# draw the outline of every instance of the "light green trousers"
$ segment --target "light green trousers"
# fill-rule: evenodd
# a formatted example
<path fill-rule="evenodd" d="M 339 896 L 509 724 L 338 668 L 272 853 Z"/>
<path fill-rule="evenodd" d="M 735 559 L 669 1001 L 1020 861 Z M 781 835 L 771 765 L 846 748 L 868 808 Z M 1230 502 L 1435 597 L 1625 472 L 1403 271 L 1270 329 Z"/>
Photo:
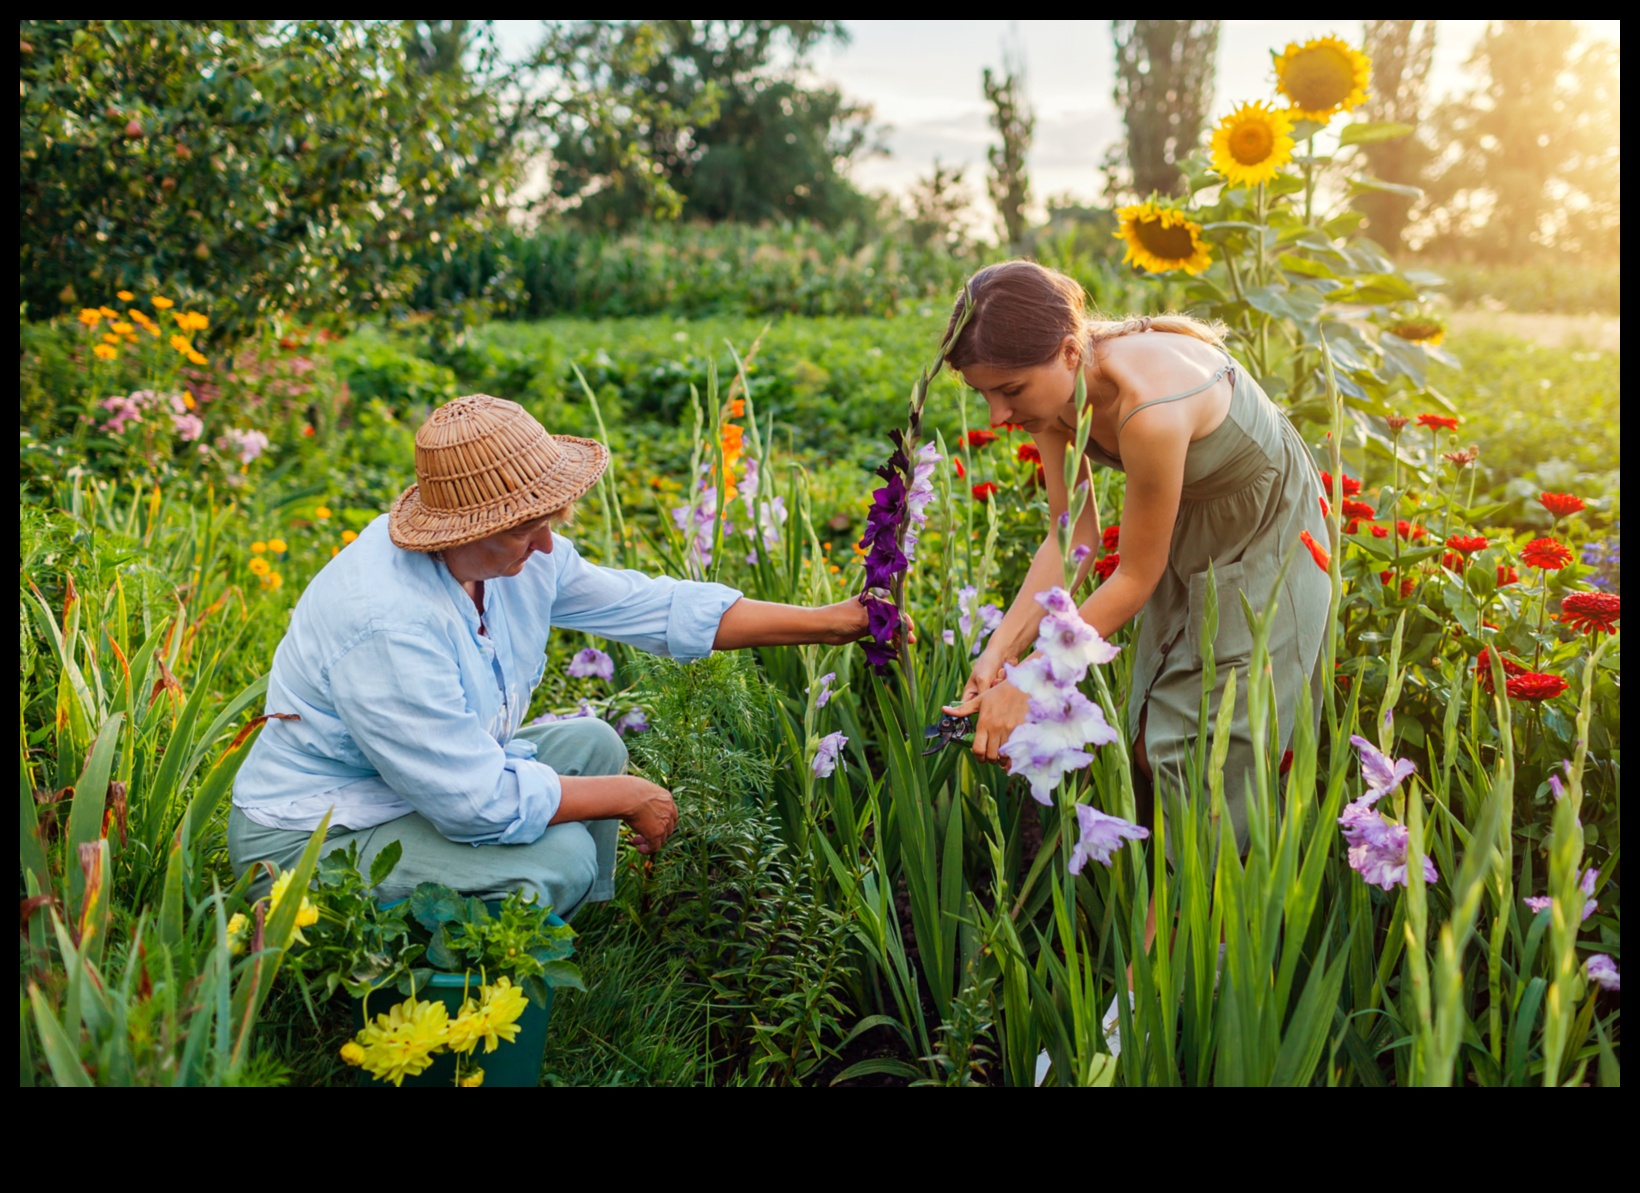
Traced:
<path fill-rule="evenodd" d="M 514 889 L 531 893 L 566 918 L 585 902 L 612 899 L 618 822 L 613 820 L 561 823 L 549 826 L 539 840 L 526 845 L 472 845 L 450 841 L 419 813 L 412 813 L 366 829 L 332 828 L 325 837 L 324 853 L 358 842 L 361 870 L 367 874 L 372 860 L 394 840 L 400 843 L 404 852 L 390 876 L 375 890 L 378 899 L 402 900 L 421 882 L 437 882 L 485 900 L 499 900 Z M 537 758 L 564 776 L 622 774 L 628 754 L 619 734 L 604 721 L 588 717 L 523 728 L 515 735 L 537 745 Z M 282 870 L 295 867 L 309 839 L 309 833 L 258 826 L 235 807 L 229 812 L 228 849 L 236 877 L 264 859 Z M 253 889 L 253 895 L 264 894 L 272 882 L 265 872 Z"/>

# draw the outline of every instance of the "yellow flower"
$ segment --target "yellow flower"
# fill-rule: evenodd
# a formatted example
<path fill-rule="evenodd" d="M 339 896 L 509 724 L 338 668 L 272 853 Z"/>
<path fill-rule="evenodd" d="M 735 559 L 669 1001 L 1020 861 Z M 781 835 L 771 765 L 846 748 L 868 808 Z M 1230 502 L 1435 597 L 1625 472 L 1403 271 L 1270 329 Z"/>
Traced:
<path fill-rule="evenodd" d="M 163 310 L 172 308 L 175 304 L 171 299 L 160 296 L 156 296 L 151 299 L 152 304 L 156 309 Z"/>
<path fill-rule="evenodd" d="M 98 313 L 103 317 L 109 319 L 114 319 L 118 317 L 118 312 L 106 306 L 98 307 Z"/>
<path fill-rule="evenodd" d="M 340 1048 L 340 1058 L 348 1065 L 354 1067 L 361 1066 L 364 1062 L 366 1054 L 364 1048 L 355 1041 L 349 1041 Z"/>
<path fill-rule="evenodd" d="M 80 310 L 78 317 L 79 321 L 88 328 L 96 326 L 101 321 L 102 315 L 98 309 L 90 308 Z"/>
<path fill-rule="evenodd" d="M 272 590 L 278 590 L 282 585 L 282 577 L 279 572 L 274 571 L 263 577 L 262 582 L 263 587 Z"/>
<path fill-rule="evenodd" d="M 1209 250 L 1200 238 L 1201 225 L 1188 219 L 1183 212 L 1168 206 L 1153 196 L 1139 204 L 1118 209 L 1117 215 L 1120 225 L 1115 237 L 1125 241 L 1127 247 L 1124 263 L 1132 263 L 1150 272 L 1164 272 L 1177 269 L 1193 276 L 1204 272 L 1212 262 Z"/>
<path fill-rule="evenodd" d="M 460 1015 L 450 1026 L 449 1048 L 458 1053 L 471 1053 L 481 1041 L 486 1053 L 494 1052 L 501 1042 L 512 1043 L 520 1030 L 516 1021 L 527 1007 L 528 1000 L 521 988 L 514 987 L 507 977 L 500 977 L 494 985 L 481 987 L 479 1001 L 468 999 L 463 1005 Z"/>
<path fill-rule="evenodd" d="M 197 404 L 191 392 L 184 391 L 182 397 L 185 407 L 190 411 L 197 409 Z"/>
<path fill-rule="evenodd" d="M 1442 323 L 1432 317 L 1425 316 L 1405 319 L 1388 327 L 1389 332 L 1401 339 L 1435 348 L 1444 342 L 1446 328 Z"/>
<path fill-rule="evenodd" d="M 295 940 L 307 943 L 300 930 L 317 923 L 319 916 L 318 908 L 309 900 L 304 890 L 301 896 L 296 918 Z M 269 897 L 269 916 L 275 915 L 295 876 L 295 871 L 283 871 L 275 882 Z M 252 561 L 253 563 L 266 561 Z"/>
<path fill-rule="evenodd" d="M 94 354 L 99 358 L 105 360 L 113 360 L 118 354 L 117 349 L 109 344 L 97 344 L 94 348 Z"/>
<path fill-rule="evenodd" d="M 473 1088 L 481 1087 L 484 1080 L 484 1071 L 479 1068 L 459 1079 L 458 1087 Z"/>
<path fill-rule="evenodd" d="M 285 541 L 279 538 L 270 538 L 267 542 L 267 549 L 273 553 L 280 554 L 284 553 L 288 550 L 288 546 Z"/>
<path fill-rule="evenodd" d="M 184 312 L 182 317 L 184 321 L 183 326 L 185 330 L 206 330 L 209 326 L 209 320 L 204 314 L 197 312 Z"/>
<path fill-rule="evenodd" d="M 207 358 L 201 353 L 196 350 L 190 350 L 187 354 L 187 358 L 193 365 L 200 366 L 207 364 Z"/>
<path fill-rule="evenodd" d="M 341 539 L 344 546 L 350 544 L 359 537 L 357 532 L 350 529 L 342 531 Z"/>
<path fill-rule="evenodd" d="M 331 518 L 333 512 L 327 507 L 322 505 L 316 507 L 314 511 L 315 517 L 320 520 L 327 520 Z"/>
<path fill-rule="evenodd" d="M 1291 102 L 1294 118 L 1326 122 L 1336 113 L 1347 111 L 1365 102 L 1371 71 L 1371 60 L 1336 36 L 1324 36 L 1301 44 L 1291 42 L 1284 52 L 1275 58 L 1278 91 Z"/>
<path fill-rule="evenodd" d="M 1252 186 L 1272 180 L 1291 159 L 1294 144 L 1291 118 L 1261 102 L 1243 103 L 1220 121 L 1211 138 L 1212 166 L 1233 186 Z"/>
<path fill-rule="evenodd" d="M 449 1032 L 448 1011 L 441 1001 L 419 1001 L 412 997 L 366 1025 L 355 1039 L 364 1051 L 361 1065 L 375 1077 L 399 1086 L 405 1077 L 419 1075 L 432 1064 L 433 1054 L 446 1045 Z"/>
<path fill-rule="evenodd" d="M 254 541 L 250 547 L 252 553 L 258 555 L 265 553 L 267 549 L 267 544 L 262 541 Z"/>
<path fill-rule="evenodd" d="M 127 290 L 121 290 L 116 292 L 116 298 L 122 302 L 128 303 L 135 300 L 135 294 Z"/>
<path fill-rule="evenodd" d="M 102 338 L 104 342 L 117 345 L 121 340 L 119 335 L 112 333 L 104 333 Z"/>
<path fill-rule="evenodd" d="M 127 309 L 127 316 L 135 323 L 145 326 L 149 325 L 152 321 L 146 313 L 136 308 Z"/>
<path fill-rule="evenodd" d="M 260 557 L 253 557 L 249 562 L 248 566 L 251 573 L 260 577 L 268 575 L 272 571 L 272 567 L 267 559 Z"/>
<path fill-rule="evenodd" d="M 190 352 L 194 350 L 192 344 L 185 336 L 178 334 L 171 335 L 168 341 L 169 345 L 179 352 L 184 353 Z"/>
<path fill-rule="evenodd" d="M 129 322 L 116 320 L 110 323 L 111 330 L 121 335 L 127 335 L 134 331 L 134 325 Z"/>
<path fill-rule="evenodd" d="M 238 955 L 244 951 L 249 927 L 249 922 L 245 914 L 236 912 L 228 921 L 226 928 L 229 939 L 231 953 Z"/>

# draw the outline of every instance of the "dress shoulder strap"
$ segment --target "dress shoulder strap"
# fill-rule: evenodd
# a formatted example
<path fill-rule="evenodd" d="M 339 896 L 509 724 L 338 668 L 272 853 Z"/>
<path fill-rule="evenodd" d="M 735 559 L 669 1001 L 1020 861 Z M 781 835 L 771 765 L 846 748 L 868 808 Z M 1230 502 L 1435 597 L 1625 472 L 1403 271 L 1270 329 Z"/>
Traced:
<path fill-rule="evenodd" d="M 1133 415 L 1151 406 L 1178 401 L 1195 395 L 1209 388 L 1234 370 L 1235 365 L 1228 352 L 1224 352 L 1225 362 L 1206 382 L 1185 392 L 1143 402 L 1133 408 L 1122 420 L 1118 427 L 1118 432 Z"/>

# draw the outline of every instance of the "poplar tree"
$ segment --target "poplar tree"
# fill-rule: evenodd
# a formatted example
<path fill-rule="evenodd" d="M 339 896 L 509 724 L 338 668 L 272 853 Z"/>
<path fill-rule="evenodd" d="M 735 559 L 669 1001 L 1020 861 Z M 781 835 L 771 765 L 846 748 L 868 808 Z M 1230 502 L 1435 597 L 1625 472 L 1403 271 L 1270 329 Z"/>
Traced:
<path fill-rule="evenodd" d="M 1108 196 L 1114 200 L 1117 193 L 1179 195 L 1186 179 L 1177 163 L 1198 148 L 1211 104 L 1220 21 L 1214 20 L 1116 20 L 1111 22 L 1116 65 L 1114 99 L 1126 129 L 1125 145 L 1116 149 L 1106 164 Z M 1123 181 L 1117 165 L 1124 148 L 1129 176 Z"/>

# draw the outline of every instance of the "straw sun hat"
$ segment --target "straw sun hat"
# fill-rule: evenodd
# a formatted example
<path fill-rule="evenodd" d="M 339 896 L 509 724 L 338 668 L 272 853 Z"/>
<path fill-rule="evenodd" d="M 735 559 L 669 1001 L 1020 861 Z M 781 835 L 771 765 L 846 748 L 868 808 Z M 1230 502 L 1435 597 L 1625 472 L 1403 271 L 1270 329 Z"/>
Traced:
<path fill-rule="evenodd" d="M 550 433 L 518 403 L 485 395 L 468 395 L 436 409 L 415 435 L 416 481 L 391 506 L 389 536 L 401 549 L 428 552 L 459 546 L 546 516 L 566 506 L 592 489 L 609 461 L 609 450 L 599 441 Z"/>

